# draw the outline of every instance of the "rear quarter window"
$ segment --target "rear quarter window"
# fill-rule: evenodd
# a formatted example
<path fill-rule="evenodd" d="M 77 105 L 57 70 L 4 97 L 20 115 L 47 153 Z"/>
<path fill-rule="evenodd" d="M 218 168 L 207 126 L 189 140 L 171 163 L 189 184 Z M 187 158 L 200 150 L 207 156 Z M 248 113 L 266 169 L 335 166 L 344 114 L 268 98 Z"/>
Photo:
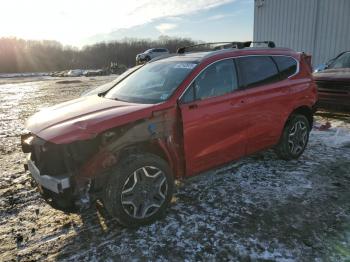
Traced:
<path fill-rule="evenodd" d="M 272 56 L 273 59 L 276 63 L 280 72 L 281 78 L 281 79 L 285 79 L 293 75 L 297 72 L 297 62 L 294 58 L 285 56 Z"/>
<path fill-rule="evenodd" d="M 256 87 L 257 86 L 274 83 L 275 82 L 280 81 L 279 73 L 275 63 L 270 56 L 248 56 L 246 57 L 241 57 L 236 60 L 238 65 L 240 81 L 240 85 L 244 88 Z"/>

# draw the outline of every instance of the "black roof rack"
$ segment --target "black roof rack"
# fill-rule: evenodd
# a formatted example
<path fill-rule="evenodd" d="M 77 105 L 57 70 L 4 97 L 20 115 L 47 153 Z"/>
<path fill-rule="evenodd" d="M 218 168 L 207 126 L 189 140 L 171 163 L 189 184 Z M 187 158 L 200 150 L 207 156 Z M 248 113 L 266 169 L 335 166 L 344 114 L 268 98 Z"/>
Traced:
<path fill-rule="evenodd" d="M 249 46 L 246 47 L 250 47 L 251 44 L 266 44 L 267 46 L 267 47 L 271 48 L 275 48 L 276 46 L 274 42 L 272 41 L 248 41 L 244 43 L 248 44 L 249 42 Z"/>
<path fill-rule="evenodd" d="M 232 48 L 242 49 L 245 48 L 250 47 L 252 43 L 259 44 L 265 44 L 270 48 L 274 48 L 276 44 L 272 41 L 253 41 L 239 42 L 235 41 L 233 42 L 219 42 L 205 43 L 187 46 L 181 47 L 177 49 L 177 54 L 181 54 L 185 53 L 188 49 L 196 47 L 203 47 L 213 45 L 217 45 L 212 48 L 206 48 L 208 49 L 203 48 L 198 51 L 202 51 L 217 50 Z"/>

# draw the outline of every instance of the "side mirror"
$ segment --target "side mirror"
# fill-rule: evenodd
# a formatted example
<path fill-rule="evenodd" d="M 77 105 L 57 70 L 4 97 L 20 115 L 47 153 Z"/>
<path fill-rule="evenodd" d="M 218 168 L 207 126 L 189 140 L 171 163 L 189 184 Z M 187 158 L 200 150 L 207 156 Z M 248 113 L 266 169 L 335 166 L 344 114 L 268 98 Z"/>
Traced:
<path fill-rule="evenodd" d="M 322 71 L 326 69 L 327 68 L 327 64 L 321 64 L 317 66 L 314 68 L 314 73 Z"/>

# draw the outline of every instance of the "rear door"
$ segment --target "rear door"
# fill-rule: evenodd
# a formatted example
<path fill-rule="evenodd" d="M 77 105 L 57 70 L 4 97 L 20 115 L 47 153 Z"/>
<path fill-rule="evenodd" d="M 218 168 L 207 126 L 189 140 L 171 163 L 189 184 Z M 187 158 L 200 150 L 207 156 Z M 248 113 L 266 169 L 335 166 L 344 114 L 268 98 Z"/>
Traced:
<path fill-rule="evenodd" d="M 287 78 L 291 70 L 296 70 L 296 62 L 291 58 L 294 63 L 292 63 L 292 68 L 285 68 L 285 71 L 280 74 L 277 64 L 277 60 L 284 60 L 284 57 L 274 59 L 269 56 L 246 56 L 237 58 L 237 65 L 243 88 L 246 90 L 246 99 L 245 101 L 247 110 L 246 115 L 249 122 L 247 130 L 247 153 L 249 154 L 269 147 L 277 143 L 286 119 L 286 115 L 290 112 L 290 90 Z"/>
<path fill-rule="evenodd" d="M 245 108 L 244 99 L 244 93 L 238 90 L 238 83 L 235 65 L 232 58 L 212 64 L 203 71 L 202 71 L 189 87 L 180 100 L 180 108 L 182 116 L 183 125 L 184 147 L 186 162 L 187 173 L 190 175 L 240 157 L 245 154 L 247 122 L 244 113 Z"/>

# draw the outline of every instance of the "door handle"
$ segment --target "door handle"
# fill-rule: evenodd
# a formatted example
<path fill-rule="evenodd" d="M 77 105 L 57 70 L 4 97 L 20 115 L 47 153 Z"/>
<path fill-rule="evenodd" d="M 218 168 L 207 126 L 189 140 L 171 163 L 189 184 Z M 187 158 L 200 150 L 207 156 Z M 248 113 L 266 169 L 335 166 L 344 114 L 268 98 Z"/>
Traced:
<path fill-rule="evenodd" d="M 234 107 L 239 107 L 245 103 L 245 101 L 244 100 L 240 100 L 238 101 L 232 101 L 231 100 L 230 105 Z"/>
<path fill-rule="evenodd" d="M 194 109 L 198 108 L 198 105 L 196 104 L 192 104 L 187 107 L 190 109 Z"/>

